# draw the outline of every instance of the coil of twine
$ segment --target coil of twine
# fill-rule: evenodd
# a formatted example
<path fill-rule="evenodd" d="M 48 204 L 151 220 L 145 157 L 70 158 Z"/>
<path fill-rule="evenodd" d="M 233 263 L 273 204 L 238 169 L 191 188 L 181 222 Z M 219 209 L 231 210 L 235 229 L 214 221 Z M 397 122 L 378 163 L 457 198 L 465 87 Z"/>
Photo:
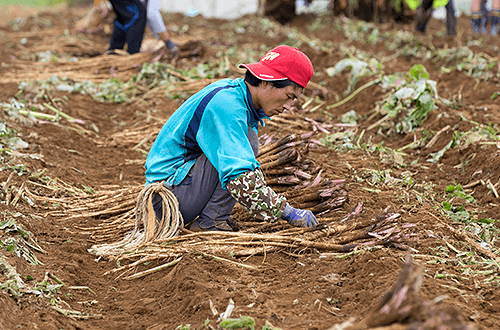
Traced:
<path fill-rule="evenodd" d="M 155 182 L 143 188 L 138 196 L 135 209 L 135 225 L 133 230 L 122 240 L 118 242 L 95 245 L 92 248 L 93 252 L 102 257 L 113 256 L 117 256 L 123 253 L 138 249 L 143 245 L 154 241 L 158 239 L 166 239 L 174 237 L 184 225 L 183 219 L 179 209 L 179 205 L 177 199 L 173 193 L 163 185 L 163 182 Z M 162 215 L 161 219 L 157 219 L 153 206 L 153 196 L 156 192 L 162 199 Z"/>

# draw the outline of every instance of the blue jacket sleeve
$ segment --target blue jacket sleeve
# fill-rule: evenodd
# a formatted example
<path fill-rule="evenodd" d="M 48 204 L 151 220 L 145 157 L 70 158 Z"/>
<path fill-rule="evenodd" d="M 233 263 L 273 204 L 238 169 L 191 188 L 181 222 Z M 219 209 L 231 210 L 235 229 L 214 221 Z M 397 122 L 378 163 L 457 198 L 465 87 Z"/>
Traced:
<path fill-rule="evenodd" d="M 226 189 L 227 183 L 244 173 L 254 170 L 260 166 L 254 155 L 248 136 L 248 110 L 246 106 L 226 93 L 218 93 L 210 102 L 205 109 L 196 138 L 199 145 L 205 154 L 207 158 L 219 173 L 219 178 L 223 189 Z"/>

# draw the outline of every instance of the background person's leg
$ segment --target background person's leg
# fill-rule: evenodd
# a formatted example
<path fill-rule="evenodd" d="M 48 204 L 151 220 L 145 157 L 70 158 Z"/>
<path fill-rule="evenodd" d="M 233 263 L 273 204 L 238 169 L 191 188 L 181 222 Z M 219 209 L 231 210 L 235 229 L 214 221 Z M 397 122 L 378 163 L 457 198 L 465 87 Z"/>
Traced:
<path fill-rule="evenodd" d="M 109 50 L 118 49 L 123 49 L 125 44 L 128 43 L 128 52 L 132 54 L 139 52 L 143 37 L 146 21 L 146 9 L 140 0 L 110 0 L 113 8 L 117 16 L 116 16 L 113 27 L 113 33 L 111 37 Z"/>
<path fill-rule="evenodd" d="M 471 0 L 471 25 L 473 33 L 481 34 L 485 32 L 488 19 L 488 10 L 486 6 L 486 1 L 482 0 Z"/>
<path fill-rule="evenodd" d="M 125 21 L 121 17 L 120 13 L 122 12 L 121 6 L 122 2 L 118 0 L 110 0 L 110 2 L 116 15 L 116 17 L 113 26 L 113 32 L 110 41 L 110 45 L 109 50 L 119 49 L 123 49 L 126 41 L 126 32 L 119 27 L 120 21 Z"/>
<path fill-rule="evenodd" d="M 426 26 L 432 16 L 433 10 L 433 1 L 431 0 L 424 0 L 417 10 L 417 23 L 415 29 L 420 32 L 424 33 L 426 28 Z"/>
<path fill-rule="evenodd" d="M 498 33 L 500 22 L 500 0 L 493 0 L 492 3 L 491 19 L 490 34 L 493 35 L 497 35 Z"/>
<path fill-rule="evenodd" d="M 447 35 L 454 36 L 456 35 L 457 25 L 457 20 L 456 16 L 454 3 L 453 0 L 449 0 L 445 7 L 446 11 L 446 19 Z"/>
<path fill-rule="evenodd" d="M 131 10 L 137 10 L 138 17 L 134 23 L 130 28 L 127 34 L 127 41 L 128 47 L 127 49 L 128 53 L 133 54 L 139 53 L 141 47 L 146 26 L 146 20 L 147 22 L 146 13 L 146 9 L 144 5 L 139 0 L 135 0 L 136 4 L 130 7 Z"/>
<path fill-rule="evenodd" d="M 109 50 L 122 49 L 123 49 L 126 41 L 126 33 L 120 29 L 118 27 L 114 26 L 112 35 L 110 41 L 110 45 Z"/>

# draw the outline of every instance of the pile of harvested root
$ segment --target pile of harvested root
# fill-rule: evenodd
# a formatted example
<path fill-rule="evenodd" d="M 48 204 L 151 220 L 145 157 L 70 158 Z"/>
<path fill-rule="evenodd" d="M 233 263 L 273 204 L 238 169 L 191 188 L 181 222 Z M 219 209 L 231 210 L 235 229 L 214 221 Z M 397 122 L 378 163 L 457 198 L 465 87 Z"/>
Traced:
<path fill-rule="evenodd" d="M 9 63 L 9 71 L 3 76 L 3 82 L 17 82 L 31 80 L 44 80 L 55 75 L 79 81 L 85 80 L 100 82 L 113 78 L 117 78 L 125 82 L 138 73 L 144 63 L 158 61 L 177 61 L 166 50 L 162 42 L 155 40 L 147 40 L 150 42 L 144 42 L 144 50 L 139 53 L 131 55 L 124 51 L 116 50 L 114 55 L 110 55 L 105 51 L 107 46 L 84 35 L 77 34 L 62 36 L 56 31 L 48 31 L 42 40 L 36 40 L 37 33 L 33 32 L 20 32 L 15 35 L 14 40 L 25 39 L 29 38 L 34 44 L 28 48 L 16 43 L 18 49 L 16 53 L 17 58 Z M 204 45 L 201 41 L 187 38 L 177 40 L 180 51 L 179 58 L 201 57 L 207 52 Z M 72 54 L 76 56 L 64 60 L 60 58 L 53 59 L 39 58 L 43 52 L 50 52 L 46 56 L 53 54 Z"/>
<path fill-rule="evenodd" d="M 12 63 L 9 71 L 4 76 L 5 82 L 16 82 L 30 80 L 44 80 L 54 75 L 63 76 L 76 80 L 88 80 L 96 82 L 104 81 L 112 77 L 117 77 L 125 81 L 129 79 L 133 75 L 139 72 L 142 63 L 150 61 L 159 55 L 159 53 L 139 53 L 132 55 L 126 55 L 122 56 L 116 55 L 111 56 L 107 55 L 101 55 L 96 57 L 79 59 L 78 61 L 52 62 L 34 62 L 16 61 Z"/>
<path fill-rule="evenodd" d="M 423 281 L 422 274 L 422 268 L 412 263 L 412 258 L 408 253 L 407 258 L 399 277 L 392 289 L 385 293 L 377 305 L 360 321 L 356 321 L 354 318 L 343 323 L 336 325 L 328 330 L 363 330 L 367 329 L 388 330 L 432 329 L 453 330 L 471 330 L 476 329 L 475 325 L 462 316 L 454 307 L 445 305 L 443 301 L 449 297 L 441 296 L 429 301 L 424 301 L 419 293 Z"/>
<path fill-rule="evenodd" d="M 386 211 L 375 217 L 364 217 L 362 202 L 347 213 L 342 208 L 346 201 L 345 179 L 335 179 L 324 177 L 324 170 L 310 158 L 310 149 L 325 148 L 320 142 L 313 139 L 315 128 L 322 126 L 311 120 L 307 121 L 300 115 L 290 115 L 285 125 L 302 125 L 301 135 L 293 134 L 282 137 L 272 136 L 260 136 L 262 144 L 257 158 L 260 163 L 268 184 L 276 191 L 285 195 L 292 205 L 313 211 L 320 222 L 315 228 L 296 228 L 281 220 L 273 223 L 255 221 L 252 216 L 240 206 L 235 207 L 231 218 L 239 223 L 240 230 L 233 232 L 209 232 L 193 233 L 181 227 L 175 237 L 145 241 L 123 254 L 107 249 L 110 243 L 121 241 L 132 232 L 137 233 L 144 229 L 137 227 L 135 217 L 136 200 L 143 186 L 123 187 L 106 187 L 92 194 L 73 190 L 66 195 L 51 197 L 40 182 L 35 182 L 36 192 L 29 182 L 24 189 L 37 204 L 46 204 L 50 215 L 66 219 L 95 217 L 103 220 L 97 227 L 82 227 L 78 229 L 91 234 L 97 244 L 94 251 L 101 257 L 109 257 L 129 261 L 115 271 L 132 270 L 145 262 L 167 260 L 162 266 L 127 277 L 135 278 L 178 262 L 185 253 L 198 253 L 215 256 L 245 256 L 278 252 L 294 255 L 309 249 L 339 252 L 346 252 L 367 246 L 384 245 L 405 248 L 404 241 L 409 240 L 413 234 L 414 225 L 401 223 L 400 213 Z M 140 136 L 129 132 L 131 138 L 127 145 L 133 145 Z M 142 136 L 148 136 L 141 127 Z"/>
<path fill-rule="evenodd" d="M 330 180 L 322 177 L 323 170 L 307 157 L 309 148 L 315 145 L 315 141 L 311 139 L 313 133 L 309 132 L 298 136 L 294 134 L 288 135 L 282 138 L 268 138 L 260 149 L 257 159 L 265 176 L 266 183 L 279 193 L 283 193 L 289 202 L 296 207 L 309 209 L 318 216 L 341 207 L 347 199 L 347 193 L 344 189 L 345 179 Z M 242 224 L 246 224 L 245 220 L 249 220 L 247 213 L 238 208 L 234 217 L 242 220 Z"/>

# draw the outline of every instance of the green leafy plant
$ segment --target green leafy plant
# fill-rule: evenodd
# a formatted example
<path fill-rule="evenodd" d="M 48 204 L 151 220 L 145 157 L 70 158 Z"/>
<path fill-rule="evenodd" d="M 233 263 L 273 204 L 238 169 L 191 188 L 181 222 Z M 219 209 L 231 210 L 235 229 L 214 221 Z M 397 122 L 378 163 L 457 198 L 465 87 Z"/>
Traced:
<path fill-rule="evenodd" d="M 25 284 L 21 277 L 17 272 L 15 267 L 11 266 L 8 262 L 5 257 L 0 254 L 0 273 L 4 275 L 7 279 L 6 281 L 0 284 L 0 289 L 5 291 L 10 294 L 17 302 L 23 294 L 21 290 L 25 288 Z"/>
<path fill-rule="evenodd" d="M 330 67 L 325 69 L 326 73 L 331 77 L 335 76 L 347 69 L 350 69 L 349 82 L 348 87 L 343 94 L 346 96 L 352 92 L 360 78 L 376 74 L 382 69 L 382 65 L 374 58 L 370 59 L 369 62 L 364 61 L 357 59 L 353 57 L 341 60 L 334 65 L 336 66 Z"/>
<path fill-rule="evenodd" d="M 343 31 L 347 39 L 372 44 L 379 42 L 380 38 L 380 33 L 375 24 L 371 22 L 367 22 L 362 20 L 349 20 L 346 24 L 342 24 Z"/>
<path fill-rule="evenodd" d="M 471 145 L 478 143 L 490 142 L 497 143 L 500 139 L 498 127 L 495 125 L 485 126 L 487 125 L 480 125 L 477 123 L 473 123 L 477 125 L 467 132 L 454 131 L 452 139 L 445 147 L 438 151 L 429 155 L 430 156 L 426 161 L 433 163 L 437 163 L 441 157 L 445 154 L 446 151 L 455 147 L 460 146 L 460 148 L 466 148 Z"/>
<path fill-rule="evenodd" d="M 20 138 L 16 136 L 16 134 L 14 130 L 6 126 L 5 122 L 0 122 L 0 150 L 9 153 L 13 150 L 24 149 L 28 148 L 28 144 Z"/>
<path fill-rule="evenodd" d="M 266 324 L 263 326 L 262 330 L 281 330 L 278 328 L 273 326 L 270 322 L 266 320 Z"/>
<path fill-rule="evenodd" d="M 181 325 L 176 328 L 176 330 L 195 330 L 193 329 L 192 329 L 190 324 L 186 324 L 188 325 Z"/>
<path fill-rule="evenodd" d="M 422 64 L 417 64 L 411 67 L 409 74 L 409 81 L 416 80 L 424 79 L 428 79 L 430 76 L 426 69 L 425 68 Z"/>
<path fill-rule="evenodd" d="M 463 199 L 470 203 L 476 204 L 475 198 L 471 195 L 466 193 L 465 192 L 460 184 L 459 184 L 455 186 L 453 185 L 448 185 L 446 189 L 445 190 L 449 197 L 458 197 Z"/>
<path fill-rule="evenodd" d="M 251 330 L 255 330 L 255 321 L 252 317 L 246 316 L 241 316 L 241 317 L 234 319 L 236 318 L 229 318 L 224 320 L 219 324 L 221 328 L 231 330 L 242 329 Z"/>
<path fill-rule="evenodd" d="M 357 138 L 355 131 L 352 130 L 342 131 L 327 135 L 319 140 L 326 146 L 330 147 L 335 150 L 340 151 L 346 151 L 355 149 L 359 149 L 355 142 Z"/>
<path fill-rule="evenodd" d="M 465 209 L 463 205 L 458 206 L 454 206 L 450 203 L 443 200 L 442 205 L 443 209 L 445 210 L 447 215 L 454 221 L 467 223 L 470 219 L 470 213 Z"/>
<path fill-rule="evenodd" d="M 13 236 L 9 237 L 4 240 L 0 240 L 0 248 L 1 248 L 18 256 L 23 258 L 31 264 L 36 265 L 43 265 L 37 258 L 32 250 L 39 252 L 46 253 L 38 244 L 32 236 L 31 232 L 25 230 L 19 225 L 15 221 L 13 217 L 9 217 L 5 220 L 0 222 L 0 230 L 7 234 L 11 235 L 14 234 Z"/>
<path fill-rule="evenodd" d="M 432 163 L 436 163 L 439 161 L 446 151 L 458 145 L 459 145 L 461 139 L 463 135 L 463 133 L 461 132 L 455 131 L 452 139 L 444 148 L 436 152 L 429 155 L 430 156 L 427 160 L 427 161 Z"/>
<path fill-rule="evenodd" d="M 393 129 L 396 133 L 405 134 L 412 132 L 424 122 L 431 111 L 436 108 L 435 103 L 438 96 L 437 91 L 436 82 L 428 79 L 428 73 L 421 64 L 411 67 L 408 81 L 403 84 L 396 78 L 385 77 L 384 81 L 387 87 L 392 87 L 387 82 L 394 81 L 398 81 L 399 85 L 394 88 L 394 93 L 391 94 L 382 101 L 381 113 L 386 115 L 384 119 L 389 119 L 382 121 L 383 127 L 387 129 Z"/>
<path fill-rule="evenodd" d="M 487 59 L 483 53 L 475 53 L 467 47 L 458 47 L 460 48 L 438 49 L 433 51 L 432 56 L 435 62 L 443 63 L 444 66 L 448 66 L 448 70 L 453 69 L 464 73 L 469 76 L 476 78 L 481 78 L 486 80 L 493 77 L 492 69 L 495 65 L 495 61 Z"/>

